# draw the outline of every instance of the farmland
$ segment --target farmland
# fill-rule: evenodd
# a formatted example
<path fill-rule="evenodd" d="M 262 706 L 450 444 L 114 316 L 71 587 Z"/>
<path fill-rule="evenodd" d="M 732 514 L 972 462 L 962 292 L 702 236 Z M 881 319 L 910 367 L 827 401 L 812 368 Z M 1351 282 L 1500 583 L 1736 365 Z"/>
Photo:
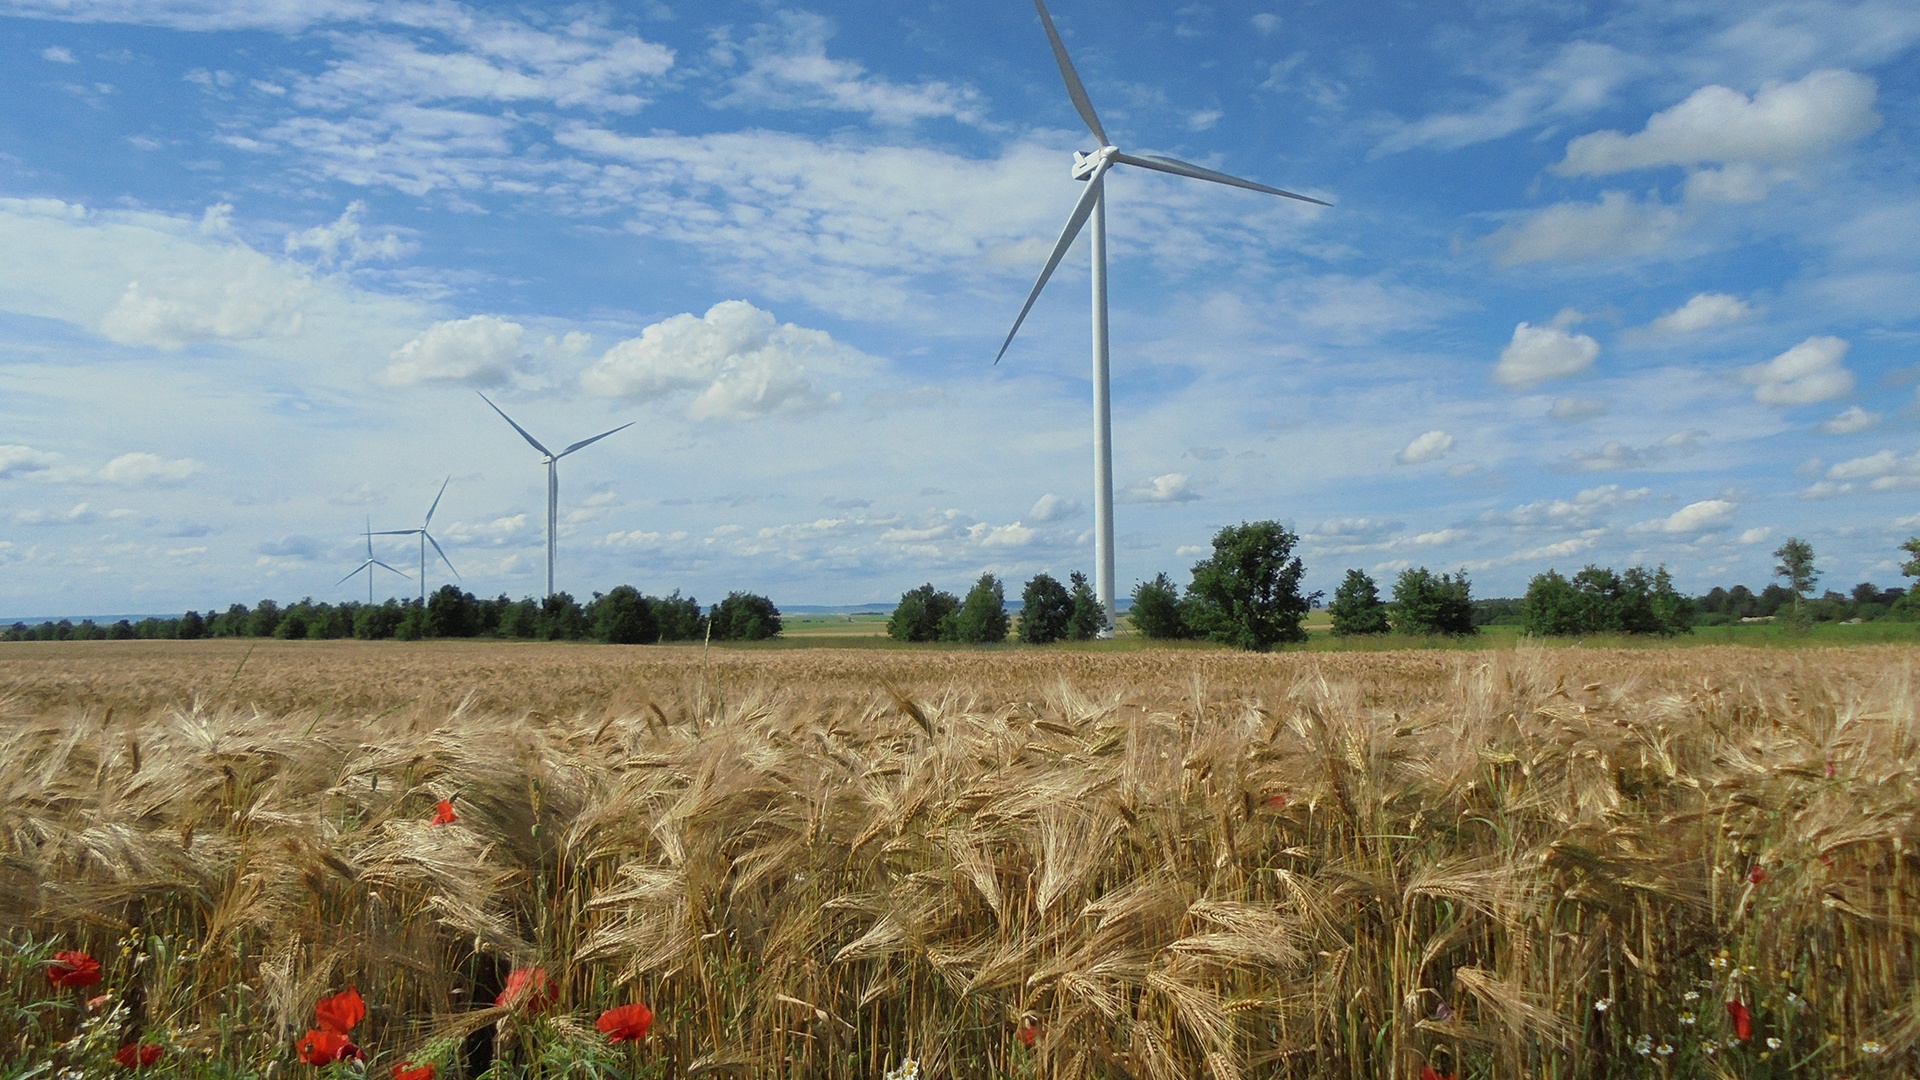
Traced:
<path fill-rule="evenodd" d="M 882 1076 L 911 1055 L 929 1077 L 1393 1077 L 1910 1075 L 1919 1041 L 1920 649 L 1897 644 L 1828 648 L 1498 648 L 1244 654 L 1211 649 L 631 648 L 468 642 L 228 641 L 0 645 L 0 914 L 10 931 L 0 987 L 0 1077 L 49 1061 L 88 1073 L 127 1039 L 163 1048 L 149 1075 L 299 1077 L 293 1049 L 323 995 L 354 985 L 370 1008 L 354 1035 L 374 1076 L 427 1060 L 452 1077 L 492 1056 L 498 1076 Z M 105 965 L 100 1001 L 47 985 L 45 953 L 84 948 Z M 506 972 L 541 967 L 558 983 L 551 1011 L 492 1006 Z M 591 1025 L 603 1009 L 635 1000 L 658 1016 L 644 1042 L 611 1046 Z"/>

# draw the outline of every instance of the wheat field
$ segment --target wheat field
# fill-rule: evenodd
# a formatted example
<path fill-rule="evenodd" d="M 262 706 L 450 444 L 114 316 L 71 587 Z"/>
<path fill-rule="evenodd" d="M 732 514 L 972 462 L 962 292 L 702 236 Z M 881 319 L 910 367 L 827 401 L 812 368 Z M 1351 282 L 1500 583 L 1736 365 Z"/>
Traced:
<path fill-rule="evenodd" d="M 1576 650 L 1247 655 L 1208 650 L 763 650 L 498 644 L 215 641 L 0 645 L 0 949 L 0 1078 L 96 1074 L 122 1044 L 163 1048 L 144 1076 L 317 1076 L 293 1049 L 323 996 L 355 986 L 370 1009 L 355 1034 L 368 1076 L 430 1062 L 440 1075 L 866 1077 L 1035 1078 L 1912 1076 L 1920 1066 L 1920 648 Z M 103 989 L 63 994 L 41 974 L 53 949 L 85 949 L 104 964 Z M 558 1003 L 546 1013 L 493 1005 L 507 972 L 536 967 L 556 980 Z M 592 1025 L 602 1009 L 636 1000 L 658 1017 L 643 1042 L 611 1045 Z M 458 820 L 431 823 L 442 799 Z"/>

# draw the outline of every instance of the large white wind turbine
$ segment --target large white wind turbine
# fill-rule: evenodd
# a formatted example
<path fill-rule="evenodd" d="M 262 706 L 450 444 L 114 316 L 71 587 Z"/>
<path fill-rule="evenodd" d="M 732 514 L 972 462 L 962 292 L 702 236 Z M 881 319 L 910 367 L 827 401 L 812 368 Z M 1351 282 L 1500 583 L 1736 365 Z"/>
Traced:
<path fill-rule="evenodd" d="M 425 557 L 425 548 L 430 543 L 457 580 L 460 576 L 443 550 L 427 529 L 451 479 L 449 475 L 429 509 L 421 526 L 415 529 L 380 531 L 372 535 L 416 535 L 420 538 L 419 545 L 419 557 L 421 600 L 423 608 L 427 599 L 425 586 L 427 561 Z"/>
<path fill-rule="evenodd" d="M 557 498 L 558 492 L 557 461 L 562 458 L 630 426 L 631 422 L 568 446 L 557 454 L 549 450 L 482 393 L 483 400 L 508 422 L 528 443 L 542 455 L 542 461 L 547 470 L 548 484 L 547 517 L 547 597 L 554 595 L 555 554 L 557 531 Z"/>
<path fill-rule="evenodd" d="M 384 568 L 403 577 L 409 576 L 374 557 L 371 545 L 371 536 L 375 534 L 370 530 L 370 519 L 365 533 L 367 558 L 361 565 L 340 580 L 336 585 L 344 583 L 363 571 L 367 572 L 369 591 L 369 606 L 373 605 L 374 567 Z"/>
<path fill-rule="evenodd" d="M 1100 145 L 1093 153 L 1074 152 L 1073 177 L 1088 183 L 995 359 L 998 364 L 1055 269 L 1088 220 L 1092 218 L 1092 358 L 1095 425 L 1095 510 L 1096 592 L 1105 612 L 1106 628 L 1102 636 L 1111 636 L 1115 619 L 1111 443 L 1104 178 L 1114 165 L 1127 165 L 1237 187 L 1325 206 L 1323 201 L 1161 156 L 1128 154 L 1110 143 L 1043 1 L 1034 1 L 1073 105 Z"/>

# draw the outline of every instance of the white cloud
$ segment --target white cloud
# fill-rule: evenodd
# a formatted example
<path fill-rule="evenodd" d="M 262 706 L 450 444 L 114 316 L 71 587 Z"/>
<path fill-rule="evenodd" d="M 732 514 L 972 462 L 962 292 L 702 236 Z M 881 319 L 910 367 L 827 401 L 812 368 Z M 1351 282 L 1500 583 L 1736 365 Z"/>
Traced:
<path fill-rule="evenodd" d="M 195 343 L 216 340 L 240 340 L 293 335 L 301 329 L 304 303 L 313 289 L 310 281 L 295 268 L 281 264 L 237 243 L 217 252 L 194 272 L 148 281 L 133 280 L 98 324 L 101 333 L 115 342 L 176 350 Z"/>
<path fill-rule="evenodd" d="M 381 373 L 381 381 L 391 385 L 413 385 L 425 383 L 452 383 L 483 388 L 504 384 L 519 368 L 523 354 L 523 326 L 497 316 L 479 315 L 461 319 L 438 322 L 391 354 L 389 366 Z"/>
<path fill-rule="evenodd" d="M 1828 481 L 1841 483 L 1830 486 L 1832 493 L 1839 494 L 1854 490 L 1851 481 L 1870 481 L 1869 488 L 1873 490 L 1892 490 L 1920 487 L 1920 449 L 1903 457 L 1890 449 L 1867 456 L 1837 463 L 1827 470 Z"/>
<path fill-rule="evenodd" d="M 1191 490 L 1189 476 L 1179 473 L 1168 473 L 1143 480 L 1125 489 L 1122 494 L 1122 501 L 1137 503 L 1166 503 L 1191 501 L 1201 497 Z"/>
<path fill-rule="evenodd" d="M 51 512 L 35 509 L 14 512 L 12 519 L 16 524 L 30 526 L 70 525 L 91 523 L 101 517 L 85 502 L 81 502 L 64 512 Z M 129 516 L 131 511 L 115 511 L 108 516 L 120 517 Z"/>
<path fill-rule="evenodd" d="M 463 544 L 497 546 L 515 542 L 527 531 L 528 515 L 521 513 L 494 518 L 485 522 L 471 523 L 458 521 L 449 523 L 438 535 L 442 539 Z"/>
<path fill-rule="evenodd" d="M 1037 531 L 1017 521 L 1010 524 L 996 527 L 981 523 L 972 526 L 969 531 L 970 537 L 984 547 L 1022 547 L 1031 544 L 1037 536 Z"/>
<path fill-rule="evenodd" d="M 1041 496 L 1034 504 L 1026 516 L 1037 523 L 1047 523 L 1071 519 L 1081 513 L 1082 507 L 1078 501 L 1062 497 L 1052 493 L 1048 493 Z"/>
<path fill-rule="evenodd" d="M 1691 503 L 1665 518 L 1648 521 L 1634 527 L 1636 532 L 1657 532 L 1667 534 L 1695 534 L 1723 529 L 1730 525 L 1738 507 L 1737 503 L 1722 498 Z"/>
<path fill-rule="evenodd" d="M 1213 129 L 1225 115 L 1223 111 L 1218 109 L 1207 109 L 1196 111 L 1188 115 L 1185 122 L 1186 129 L 1191 132 L 1203 132 Z"/>
<path fill-rule="evenodd" d="M 55 467 L 60 459 L 58 455 L 17 444 L 0 444 L 0 480 L 47 472 Z"/>
<path fill-rule="evenodd" d="M 1626 489 L 1616 483 L 1580 490 L 1573 498 L 1541 500 L 1520 505 L 1510 511 L 1486 513 L 1480 520 L 1493 524 L 1504 524 L 1523 529 L 1546 527 L 1556 529 L 1566 528 L 1585 529 L 1601 524 L 1610 513 L 1617 509 L 1635 504 L 1646 498 L 1650 492 L 1648 488 Z"/>
<path fill-rule="evenodd" d="M 41 51 L 41 57 L 50 62 L 66 64 L 73 64 L 77 62 L 71 51 L 63 46 L 49 46 Z"/>
<path fill-rule="evenodd" d="M 1397 454 L 1395 460 L 1402 464 L 1420 464 L 1438 460 L 1450 452 L 1455 447 L 1455 438 L 1444 430 L 1431 430 L 1415 438 Z"/>
<path fill-rule="evenodd" d="M 1587 369 L 1600 354 L 1600 346 L 1594 338 L 1583 334 L 1573 334 L 1557 325 L 1534 327 L 1525 321 L 1517 325 L 1510 343 L 1502 352 L 1494 372 L 1495 379 L 1508 386 L 1527 388 L 1549 380 L 1570 377 Z"/>
<path fill-rule="evenodd" d="M 639 337 L 617 343 L 581 376 L 581 385 L 595 394 L 650 402 L 686 392 L 694 395 L 687 414 L 694 419 L 746 419 L 773 414 L 815 412 L 838 405 L 842 394 L 815 388 L 808 367 L 843 372 L 870 365 L 871 359 L 820 331 L 777 322 L 774 316 L 745 301 L 727 301 L 715 305 L 703 316 L 680 314 L 646 328 Z"/>
<path fill-rule="evenodd" d="M 1848 435 L 1860 433 L 1875 427 L 1883 419 L 1882 414 L 1868 411 L 1855 404 L 1818 426 L 1821 431 L 1829 434 Z"/>
<path fill-rule="evenodd" d="M 1765 87 L 1751 98 L 1721 85 L 1699 88 L 1684 101 L 1651 117 L 1643 131 L 1629 136 L 1618 131 L 1596 132 L 1573 139 L 1556 171 L 1570 175 L 1600 175 L 1667 166 L 1690 166 L 1713 162 L 1745 162 L 1789 166 L 1810 161 L 1876 131 L 1881 120 L 1873 111 L 1876 89 L 1872 80 L 1849 71 L 1816 71 L 1797 82 Z"/>
<path fill-rule="evenodd" d="M 331 223 L 289 234 L 285 241 L 285 252 L 292 257 L 311 250 L 321 265 L 351 266 L 356 263 L 373 260 L 392 260 L 406 254 L 413 248 L 392 232 L 376 237 L 368 237 L 363 225 L 366 209 L 364 201 L 356 200 L 349 205 L 338 219 Z"/>
<path fill-rule="evenodd" d="M 1648 326 L 1651 331 L 1665 335 L 1685 335 L 1745 321 L 1754 314 L 1753 309 L 1738 297 L 1720 293 L 1701 293 L 1695 295 L 1679 308 L 1656 319 Z"/>
<path fill-rule="evenodd" d="M 1548 415 L 1555 420 L 1570 421 L 1591 418 L 1606 414 L 1609 410 L 1609 405 L 1603 400 L 1591 398 L 1569 397 L 1558 397 L 1551 404 Z"/>
<path fill-rule="evenodd" d="M 165 459 L 155 454 L 143 452 L 131 452 L 115 458 L 100 470 L 100 477 L 109 482 L 125 486 L 163 486 L 180 484 L 203 469 L 201 463 L 192 459 Z"/>
<path fill-rule="evenodd" d="M 975 90 L 935 81 L 904 86 L 870 74 L 858 62 L 829 58 L 825 48 L 833 30 L 828 20 L 814 13 L 790 11 L 777 14 L 777 23 L 761 26 L 747 42 L 738 46 L 723 42 L 714 52 L 724 61 L 733 62 L 737 54 L 745 56 L 747 68 L 731 80 L 730 91 L 718 104 L 790 109 L 816 109 L 862 113 L 883 124 L 908 124 L 927 119 L 948 118 L 967 123 L 980 122 L 980 98 Z"/>
<path fill-rule="evenodd" d="M 48 18 L 81 23 L 126 23 L 195 31 L 250 29 L 293 31 L 322 22 L 371 18 L 384 6 L 369 0 L 8 0 L 9 15 Z"/>
<path fill-rule="evenodd" d="M 1276 14 L 1268 12 L 1260 12 L 1252 16 L 1249 20 L 1250 25 L 1258 32 L 1264 35 L 1272 34 L 1282 27 L 1282 19 Z"/>
<path fill-rule="evenodd" d="M 1392 153 L 1419 147 L 1454 149 L 1501 138 L 1543 121 L 1587 114 L 1610 101 L 1614 89 L 1631 78 L 1645 65 L 1635 57 L 1606 44 L 1578 41 L 1567 44 L 1554 59 L 1537 70 L 1518 76 L 1500 96 L 1474 109 L 1432 115 L 1400 126 L 1377 147 L 1376 153 Z"/>
<path fill-rule="evenodd" d="M 1579 471 L 1612 471 L 1650 467 L 1678 457 L 1690 456 L 1698 451 L 1698 439 L 1706 433 L 1697 429 L 1675 433 L 1647 446 L 1634 447 L 1618 441 L 1609 441 L 1598 451 L 1577 450 L 1570 453 L 1566 459 L 1569 466 Z"/>
<path fill-rule="evenodd" d="M 1747 529 L 1740 534 L 1738 542 L 1744 545 L 1763 543 L 1770 539 L 1775 531 L 1773 527 L 1764 526 Z"/>
<path fill-rule="evenodd" d="M 1807 405 L 1838 398 L 1852 391 L 1855 376 L 1841 364 L 1850 347 L 1848 341 L 1832 336 L 1811 337 L 1769 361 L 1741 369 L 1743 380 L 1755 386 L 1755 399 L 1763 404 L 1781 406 Z"/>
<path fill-rule="evenodd" d="M 1504 267 L 1539 261 L 1557 261 L 1650 256 L 1662 252 L 1685 224 L 1681 211 L 1655 202 L 1641 202 L 1620 191 L 1605 191 L 1597 203 L 1562 202 L 1527 215 L 1515 224 L 1504 226 L 1489 237 L 1489 242 L 1498 249 L 1497 261 Z"/>

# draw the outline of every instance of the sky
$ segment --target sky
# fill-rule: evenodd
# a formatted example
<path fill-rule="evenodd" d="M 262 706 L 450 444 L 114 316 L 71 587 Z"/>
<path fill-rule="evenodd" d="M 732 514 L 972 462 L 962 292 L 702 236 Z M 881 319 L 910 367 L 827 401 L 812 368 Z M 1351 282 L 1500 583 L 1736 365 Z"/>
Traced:
<path fill-rule="evenodd" d="M 500 5 L 423 0 L 0 0 L 0 614 L 172 612 L 268 598 L 365 599 L 363 531 L 415 528 L 445 482 L 432 530 L 471 592 L 528 596 L 544 589 L 544 468 L 479 391 L 551 446 L 634 425 L 560 462 L 559 587 L 583 598 L 621 583 L 713 601 L 744 589 L 789 605 L 889 603 L 923 581 L 960 593 L 989 570 L 1010 583 L 1093 568 L 1087 240 L 1063 262 L 1002 363 L 992 358 L 1080 192 L 1070 157 L 1095 143 L 1074 112 L 1031 3 L 747 2 Z M 1782 540 L 1809 539 L 1827 587 L 1901 583 L 1897 544 L 1920 530 L 1920 12 L 1910 0 L 1207 4 L 1056 0 L 1051 10 L 1110 137 L 1125 151 L 1169 155 L 1327 200 L 1328 208 L 1122 167 L 1108 181 L 1119 590 L 1164 570 L 1181 582 L 1222 525 L 1275 518 L 1298 532 L 1309 588 L 1331 591 L 1346 570 L 1466 569 L 1479 596 L 1515 596 L 1544 569 L 1666 564 L 1683 590 L 1768 582 Z M 418 577 L 412 538 L 374 537 L 374 554 Z M 419 588 L 381 571 L 380 596 Z"/>

